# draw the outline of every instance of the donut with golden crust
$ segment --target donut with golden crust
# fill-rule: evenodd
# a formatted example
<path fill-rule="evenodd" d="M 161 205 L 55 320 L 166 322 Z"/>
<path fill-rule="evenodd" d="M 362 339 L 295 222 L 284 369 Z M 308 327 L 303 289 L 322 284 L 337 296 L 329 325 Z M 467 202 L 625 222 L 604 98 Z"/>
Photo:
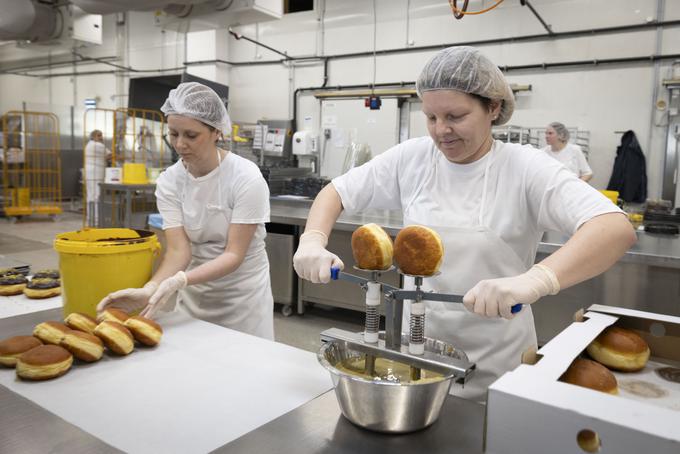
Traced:
<path fill-rule="evenodd" d="M 638 371 L 644 368 L 650 356 L 650 350 L 646 341 L 639 335 L 633 331 L 615 326 L 610 326 L 603 331 L 587 348 L 587 352 L 593 359 L 607 367 L 617 370 L 628 372 Z"/>
<path fill-rule="evenodd" d="M 112 321 L 116 322 L 123 323 L 129 318 L 129 314 L 121 309 L 113 308 L 108 308 L 103 311 L 97 316 L 97 322 L 100 323 L 104 321 Z"/>
<path fill-rule="evenodd" d="M 38 346 L 43 345 L 40 340 L 33 336 L 14 336 L 0 341 L 0 364 L 7 367 L 15 367 L 18 357 L 22 354 Z"/>
<path fill-rule="evenodd" d="M 428 227 L 417 225 L 412 225 L 404 228 L 399 232 L 395 240 L 394 249 L 394 258 L 397 263 L 400 270 L 405 274 L 420 276 L 431 276 L 437 272 L 443 260 L 444 250 L 442 241 L 439 235 L 433 230 Z"/>
<path fill-rule="evenodd" d="M 102 358 L 104 347 L 102 340 L 92 334 L 76 330 L 70 330 L 64 337 L 61 342 L 61 346 L 67 349 L 74 356 L 79 359 L 86 362 L 94 362 Z"/>
<path fill-rule="evenodd" d="M 588 359 L 576 358 L 572 363 L 565 373 L 561 376 L 560 381 L 612 394 L 618 394 L 618 385 L 615 376 L 605 367 L 597 362 Z"/>
<path fill-rule="evenodd" d="M 44 343 L 48 344 L 59 345 L 61 341 L 70 328 L 61 322 L 53 321 L 48 321 L 37 324 L 33 331 L 33 335 L 39 339 Z"/>
<path fill-rule="evenodd" d="M 77 330 L 88 333 L 93 334 L 97 324 L 96 320 L 90 316 L 86 314 L 76 312 L 72 312 L 66 317 L 64 321 L 67 326 L 72 329 Z"/>
<path fill-rule="evenodd" d="M 102 321 L 95 329 L 94 334 L 100 338 L 111 351 L 119 355 L 126 355 L 132 352 L 134 348 L 134 337 L 126 327 L 119 322 L 111 321 Z"/>
<path fill-rule="evenodd" d="M 351 246 L 354 259 L 357 266 L 362 269 L 371 270 L 386 270 L 392 265 L 393 255 L 393 246 L 392 241 L 388 234 L 377 224 L 371 223 L 357 228 L 353 233 L 351 239 Z"/>
<path fill-rule="evenodd" d="M 153 320 L 140 316 L 132 316 L 125 321 L 125 325 L 130 331 L 138 342 L 148 346 L 155 346 L 160 342 L 163 332 L 161 326 Z"/>
<path fill-rule="evenodd" d="M 18 357 L 16 368 L 17 377 L 27 380 L 46 380 L 58 377 L 68 372 L 73 362 L 73 356 L 67 350 L 60 346 L 54 345 L 43 345 L 34 348 L 24 353 Z"/>

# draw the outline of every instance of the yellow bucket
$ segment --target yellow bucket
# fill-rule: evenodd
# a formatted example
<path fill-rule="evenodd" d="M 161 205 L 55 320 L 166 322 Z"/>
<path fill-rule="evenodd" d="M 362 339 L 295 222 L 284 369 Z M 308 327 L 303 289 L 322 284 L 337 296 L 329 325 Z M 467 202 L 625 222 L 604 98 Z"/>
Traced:
<path fill-rule="evenodd" d="M 121 289 L 142 287 L 151 277 L 153 261 L 161 247 L 155 234 L 149 231 L 117 228 L 107 229 L 88 229 L 58 234 L 54 242 L 54 248 L 59 254 L 59 265 L 61 276 L 64 317 L 73 312 L 80 312 L 96 317 L 96 306 L 107 294 Z"/>
<path fill-rule="evenodd" d="M 123 168 L 123 177 L 122 184 L 148 184 L 148 180 L 146 172 L 146 168 L 145 164 L 141 163 L 124 163 Z"/>
<path fill-rule="evenodd" d="M 619 191 L 605 190 L 599 190 L 602 194 L 616 205 L 618 202 Z"/>

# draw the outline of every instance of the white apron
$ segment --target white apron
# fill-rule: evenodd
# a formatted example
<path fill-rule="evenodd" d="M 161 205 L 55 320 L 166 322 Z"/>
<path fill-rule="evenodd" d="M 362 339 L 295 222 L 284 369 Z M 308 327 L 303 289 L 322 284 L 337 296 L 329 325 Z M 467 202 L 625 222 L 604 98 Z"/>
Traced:
<path fill-rule="evenodd" d="M 208 282 L 189 286 L 179 292 L 178 298 L 179 306 L 194 317 L 240 331 L 273 340 L 273 301 L 266 250 L 263 247 L 254 253 L 247 253 L 241 265 L 233 272 L 221 278 Z M 214 196 L 214 180 L 202 181 L 197 194 L 188 201 L 186 195 L 188 185 L 192 183 L 187 169 L 182 197 L 182 211 L 185 231 L 191 242 L 192 259 L 188 269 L 193 269 L 219 256 L 224 252 L 228 239 L 228 232 L 232 215 L 232 207 L 222 201 L 221 180 L 220 170 L 216 171 L 217 183 L 217 196 Z M 186 209 L 187 204 L 200 204 L 201 208 L 195 213 Z M 219 164 L 218 169 L 222 166 L 218 151 Z"/>
<path fill-rule="evenodd" d="M 448 195 L 432 190 L 438 174 L 436 162 L 430 174 L 420 186 L 404 211 L 404 225 L 417 224 L 428 226 L 440 234 L 444 248 L 444 259 L 438 276 L 424 279 L 423 290 L 463 295 L 481 280 L 513 276 L 526 272 L 526 266 L 509 245 L 483 223 L 483 215 L 486 198 L 489 168 L 494 157 L 493 147 L 487 158 L 477 227 L 457 227 L 454 219 L 438 219 L 433 221 L 429 211 L 415 201 L 419 194 L 435 203 Z M 537 344 L 533 315 L 528 304 L 511 320 L 483 317 L 470 312 L 461 304 L 426 301 L 425 336 L 450 343 L 466 352 L 470 360 L 476 364 L 476 370 L 469 382 L 463 386 L 453 384 L 449 393 L 472 400 L 484 403 L 488 386 L 503 374 L 519 365 L 522 353 L 528 348 Z M 408 303 L 404 309 L 403 326 L 407 327 L 411 308 Z M 413 278 L 407 278 L 406 288 L 413 288 Z"/>

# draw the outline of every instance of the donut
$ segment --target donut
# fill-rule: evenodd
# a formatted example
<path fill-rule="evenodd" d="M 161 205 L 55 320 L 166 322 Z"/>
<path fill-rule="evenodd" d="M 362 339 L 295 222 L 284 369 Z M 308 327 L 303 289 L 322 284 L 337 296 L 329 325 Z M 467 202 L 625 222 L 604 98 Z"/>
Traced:
<path fill-rule="evenodd" d="M 34 279 L 45 278 L 56 279 L 60 279 L 60 275 L 59 270 L 55 269 L 42 269 L 44 270 L 39 270 L 34 273 L 33 278 Z"/>
<path fill-rule="evenodd" d="M 392 241 L 388 234 L 377 224 L 371 223 L 360 227 L 353 232 L 351 239 L 351 246 L 353 255 L 355 262 L 359 268 L 369 270 L 383 270 L 387 269 L 392 265 L 393 253 L 393 246 Z"/>
<path fill-rule="evenodd" d="M 101 339 L 92 334 L 76 330 L 70 330 L 64 337 L 61 342 L 61 346 L 67 349 L 74 356 L 79 359 L 86 362 L 93 362 L 98 360 L 103 356 L 104 347 Z"/>
<path fill-rule="evenodd" d="M 70 330 L 69 327 L 60 322 L 52 321 L 37 324 L 33 331 L 33 335 L 43 342 L 47 344 L 59 345 L 65 334 Z"/>
<path fill-rule="evenodd" d="M 24 290 L 28 281 L 26 277 L 20 274 L 7 274 L 0 277 L 0 296 L 8 296 L 17 295 L 21 294 Z"/>
<path fill-rule="evenodd" d="M 395 240 L 394 251 L 394 257 L 402 273 L 410 275 L 423 276 L 431 276 L 437 272 L 443 260 L 443 245 L 440 237 L 435 231 L 427 227 L 418 225 L 411 225 L 401 230 L 398 234 Z"/>
<path fill-rule="evenodd" d="M 560 381 L 612 394 L 618 394 L 618 384 L 612 372 L 602 365 L 594 361 L 588 359 L 576 358 L 560 379 Z"/>
<path fill-rule="evenodd" d="M 100 323 L 104 321 L 113 321 L 123 323 L 129 318 L 129 314 L 122 310 L 115 308 L 107 308 L 97 316 L 97 322 Z"/>
<path fill-rule="evenodd" d="M 28 380 L 45 380 L 55 378 L 65 374 L 71 367 L 73 360 L 73 356 L 65 348 L 55 345 L 41 345 L 30 350 L 24 353 L 19 356 L 16 365 L 16 373 L 18 377 Z"/>
<path fill-rule="evenodd" d="M 86 314 L 74 312 L 69 314 L 64 321 L 67 326 L 72 329 L 77 330 L 88 333 L 93 334 L 96 327 L 97 323 L 95 319 Z"/>
<path fill-rule="evenodd" d="M 133 336 L 127 328 L 121 323 L 113 321 L 102 321 L 95 329 L 94 334 L 100 338 L 110 350 L 119 355 L 128 355 L 134 348 L 134 340 Z"/>
<path fill-rule="evenodd" d="M 42 299 L 60 295 L 61 293 L 60 280 L 49 278 L 34 278 L 28 283 L 22 292 L 29 298 L 34 299 Z"/>
<path fill-rule="evenodd" d="M 125 321 L 125 325 L 133 335 L 136 340 L 141 343 L 148 346 L 155 346 L 160 342 L 163 331 L 160 325 L 153 320 L 140 316 L 132 316 Z"/>
<path fill-rule="evenodd" d="M 0 364 L 7 367 L 15 367 L 18 356 L 25 352 L 43 344 L 40 340 L 33 336 L 14 336 L 0 341 Z"/>
<path fill-rule="evenodd" d="M 0 277 L 4 276 L 11 275 L 21 274 L 17 269 L 13 268 L 0 268 Z"/>
<path fill-rule="evenodd" d="M 650 350 L 647 343 L 638 334 L 633 331 L 614 326 L 610 326 L 603 331 L 587 348 L 588 354 L 596 361 L 612 369 L 629 372 L 638 371 L 644 368 L 650 356 Z"/>

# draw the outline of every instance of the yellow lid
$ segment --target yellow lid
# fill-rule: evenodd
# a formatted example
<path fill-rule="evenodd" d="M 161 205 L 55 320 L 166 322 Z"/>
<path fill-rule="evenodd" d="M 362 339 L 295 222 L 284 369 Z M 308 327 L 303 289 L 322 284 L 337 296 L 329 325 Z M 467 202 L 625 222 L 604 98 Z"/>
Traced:
<path fill-rule="evenodd" d="M 84 254 L 114 254 L 126 252 L 149 250 L 155 251 L 159 249 L 160 245 L 155 234 L 149 231 L 120 228 L 110 228 L 106 229 L 86 229 L 58 234 L 55 238 L 54 247 L 57 252 Z"/>

